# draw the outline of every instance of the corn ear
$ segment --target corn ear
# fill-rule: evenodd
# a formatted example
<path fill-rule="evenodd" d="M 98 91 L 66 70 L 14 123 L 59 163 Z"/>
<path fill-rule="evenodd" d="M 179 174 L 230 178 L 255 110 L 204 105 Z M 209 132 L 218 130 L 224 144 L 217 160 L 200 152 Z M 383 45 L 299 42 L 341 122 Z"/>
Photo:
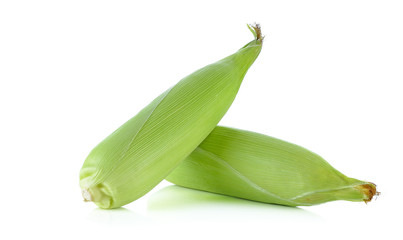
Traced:
<path fill-rule="evenodd" d="M 120 127 L 94 148 L 87 157 L 80 172 L 80 184 L 84 201 L 92 201 L 100 207 L 106 209 L 119 207 L 138 199 L 149 191 L 161 181 L 203 141 L 214 128 L 229 108 L 235 97 L 246 73 L 261 51 L 262 45 L 262 38 L 256 38 L 233 54 L 217 62 L 200 69 L 179 81 L 176 85 L 164 92 L 136 115 Z M 259 26 L 253 26 L 256 35 L 261 36 Z"/>
<path fill-rule="evenodd" d="M 304 148 L 275 138 L 252 132 L 224 127 L 216 127 L 211 133 L 186 160 L 181 163 L 166 179 L 173 183 L 185 187 L 257 201 L 292 206 L 308 206 L 336 200 L 360 201 L 369 202 L 377 193 L 375 184 L 347 177 L 338 171 L 322 158 L 316 154 Z"/>

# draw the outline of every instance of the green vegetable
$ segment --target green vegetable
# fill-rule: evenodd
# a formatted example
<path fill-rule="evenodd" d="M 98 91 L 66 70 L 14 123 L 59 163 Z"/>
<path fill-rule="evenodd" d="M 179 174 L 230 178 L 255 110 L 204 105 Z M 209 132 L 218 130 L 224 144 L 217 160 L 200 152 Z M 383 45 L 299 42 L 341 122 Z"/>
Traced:
<path fill-rule="evenodd" d="M 195 149 L 209 134 L 228 110 L 236 95 L 246 72 L 258 56 L 262 47 L 262 38 L 259 26 L 253 26 L 252 29 L 256 38 L 233 54 L 217 62 L 200 69 L 179 81 L 176 85 L 164 92 L 136 115 L 120 127 L 94 148 L 86 159 L 80 173 L 80 184 L 85 201 L 92 201 L 102 208 L 117 208 L 138 199 L 149 191 L 161 181 Z"/>
<path fill-rule="evenodd" d="M 308 206 L 336 200 L 360 201 L 369 202 L 377 193 L 375 184 L 347 177 L 338 171 L 318 155 L 302 147 L 271 137 L 256 133 L 224 127 L 216 127 L 211 133 L 184 162 L 183 162 L 165 179 L 180 186 L 257 201 L 292 206 Z"/>

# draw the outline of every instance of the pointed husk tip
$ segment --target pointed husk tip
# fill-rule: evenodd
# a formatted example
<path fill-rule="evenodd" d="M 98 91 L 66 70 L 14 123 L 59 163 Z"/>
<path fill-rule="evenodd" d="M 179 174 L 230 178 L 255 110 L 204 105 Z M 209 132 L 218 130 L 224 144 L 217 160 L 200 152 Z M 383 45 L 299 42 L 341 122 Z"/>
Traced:
<path fill-rule="evenodd" d="M 356 188 L 366 197 L 362 200 L 366 203 L 370 202 L 372 200 L 374 196 L 376 196 L 380 195 L 380 192 L 377 191 L 376 184 L 372 183 L 369 182 L 369 183 L 358 185 Z"/>
<path fill-rule="evenodd" d="M 256 23 L 252 24 L 247 24 L 247 25 L 249 29 L 252 33 L 254 36 L 256 41 L 262 42 L 264 38 L 263 34 L 262 36 L 261 28 L 260 24 Z"/>

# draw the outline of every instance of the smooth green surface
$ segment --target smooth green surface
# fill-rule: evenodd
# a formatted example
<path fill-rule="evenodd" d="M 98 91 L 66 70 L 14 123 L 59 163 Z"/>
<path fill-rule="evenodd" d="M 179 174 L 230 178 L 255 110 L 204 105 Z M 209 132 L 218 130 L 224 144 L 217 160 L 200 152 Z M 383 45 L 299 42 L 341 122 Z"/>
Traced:
<path fill-rule="evenodd" d="M 200 69 L 186 77 L 158 97 L 134 117 L 124 124 L 94 148 L 85 161 L 80 173 L 80 185 L 88 198 L 102 208 L 116 208 L 132 202 L 148 192 L 161 181 L 203 141 L 214 128 L 229 108 L 235 97 L 246 73 L 261 51 L 262 41 L 258 40 L 253 40 L 235 53 L 217 62 Z"/>
<path fill-rule="evenodd" d="M 166 179 L 175 184 L 186 187 L 263 202 L 294 206 L 307 206 L 335 200 L 362 201 L 369 198 L 357 186 L 368 183 L 347 177 L 338 171 L 318 155 L 304 148 L 269 136 L 247 131 L 218 126 L 211 133 L 192 154 L 173 171 Z"/>

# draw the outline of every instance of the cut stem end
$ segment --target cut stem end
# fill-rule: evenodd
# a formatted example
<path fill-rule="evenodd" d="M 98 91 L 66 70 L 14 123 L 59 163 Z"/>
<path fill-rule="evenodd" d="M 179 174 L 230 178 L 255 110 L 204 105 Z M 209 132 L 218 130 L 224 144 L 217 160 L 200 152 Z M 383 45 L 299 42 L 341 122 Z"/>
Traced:
<path fill-rule="evenodd" d="M 92 195 L 91 194 L 88 189 L 82 189 L 81 194 L 82 192 L 82 196 L 84 200 L 84 202 L 89 202 L 93 201 Z"/>

